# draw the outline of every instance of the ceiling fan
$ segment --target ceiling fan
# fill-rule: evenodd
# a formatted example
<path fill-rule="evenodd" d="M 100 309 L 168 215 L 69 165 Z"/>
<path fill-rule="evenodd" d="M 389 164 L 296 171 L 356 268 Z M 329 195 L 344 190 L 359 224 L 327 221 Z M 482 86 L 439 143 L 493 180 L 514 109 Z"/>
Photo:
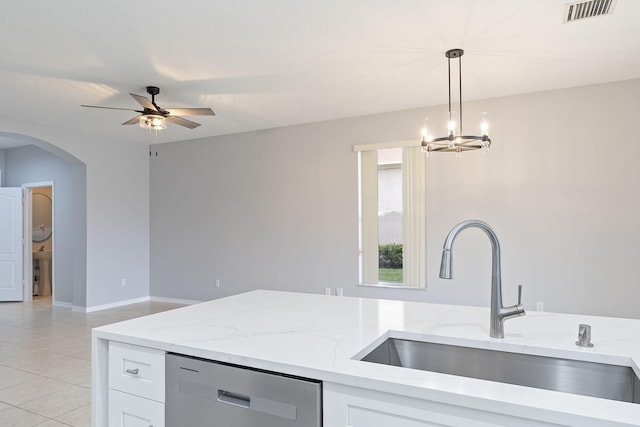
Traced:
<path fill-rule="evenodd" d="M 141 127 L 158 130 L 166 128 L 165 121 L 186 127 L 192 129 L 200 126 L 200 124 L 177 116 L 191 116 L 195 115 L 214 116 L 215 114 L 211 108 L 162 108 L 155 103 L 155 95 L 159 95 L 160 89 L 154 86 L 146 86 L 147 93 L 151 95 L 151 100 L 144 96 L 138 95 L 131 93 L 130 94 L 143 108 L 143 110 L 86 105 L 80 105 L 83 107 L 130 111 L 139 112 L 141 114 L 123 123 L 123 125 L 132 125 L 138 123 Z"/>

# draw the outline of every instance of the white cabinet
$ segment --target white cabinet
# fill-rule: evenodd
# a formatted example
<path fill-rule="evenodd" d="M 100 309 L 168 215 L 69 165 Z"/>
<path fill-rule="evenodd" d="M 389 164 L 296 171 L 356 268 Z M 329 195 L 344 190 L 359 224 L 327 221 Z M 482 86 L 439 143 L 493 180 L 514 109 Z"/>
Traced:
<path fill-rule="evenodd" d="M 108 423 L 109 427 L 164 427 L 165 397 L 165 355 L 163 351 L 111 341 L 109 345 L 109 362 Z"/>
<path fill-rule="evenodd" d="M 375 391 L 371 390 L 324 382 L 323 387 L 323 418 L 325 427 L 473 427 L 494 427 L 498 426 L 511 427 L 548 427 L 557 425 L 535 420 L 509 416 L 443 403 Z"/>
<path fill-rule="evenodd" d="M 109 427 L 161 427 L 165 425 L 165 405 L 159 402 L 147 399 L 121 392 L 113 389 L 109 391 Z"/>

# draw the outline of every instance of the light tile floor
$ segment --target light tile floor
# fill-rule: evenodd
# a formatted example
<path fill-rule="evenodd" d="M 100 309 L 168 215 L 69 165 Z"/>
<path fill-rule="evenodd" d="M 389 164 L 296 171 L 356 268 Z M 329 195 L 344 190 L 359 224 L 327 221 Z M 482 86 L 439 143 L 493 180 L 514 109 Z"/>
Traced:
<path fill-rule="evenodd" d="M 140 303 L 91 313 L 83 313 L 52 306 L 50 297 L 37 297 L 33 302 L 21 303 L 0 302 L 0 427 L 23 427 L 90 426 L 91 397 L 90 392 L 91 328 L 103 325 L 181 307 L 177 304 L 153 302 Z"/>

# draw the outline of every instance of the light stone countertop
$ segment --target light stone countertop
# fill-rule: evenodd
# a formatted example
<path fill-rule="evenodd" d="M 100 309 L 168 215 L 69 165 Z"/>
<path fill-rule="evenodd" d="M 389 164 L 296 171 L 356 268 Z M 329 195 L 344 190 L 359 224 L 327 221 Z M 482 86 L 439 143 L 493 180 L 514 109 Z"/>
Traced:
<path fill-rule="evenodd" d="M 348 385 L 516 416 L 532 414 L 539 420 L 577 426 L 640 425 L 640 405 L 442 374 L 363 362 L 353 359 L 357 355 L 363 355 L 389 336 L 508 351 L 631 366 L 640 377 L 640 320 L 535 312 L 505 322 L 505 340 L 489 338 L 489 310 L 485 308 L 258 290 L 93 329 L 93 339 L 113 340 L 173 352 Z M 575 345 L 579 323 L 591 324 L 593 348 L 580 348 Z"/>

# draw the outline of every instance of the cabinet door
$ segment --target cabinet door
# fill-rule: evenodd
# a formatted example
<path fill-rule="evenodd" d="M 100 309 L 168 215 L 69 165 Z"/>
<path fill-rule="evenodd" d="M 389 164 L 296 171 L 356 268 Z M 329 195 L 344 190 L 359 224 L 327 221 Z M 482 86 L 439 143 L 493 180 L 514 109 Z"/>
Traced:
<path fill-rule="evenodd" d="M 323 393 L 323 417 L 325 426 L 338 427 L 435 427 L 451 426 L 455 424 L 444 424 L 440 422 L 432 422 L 427 419 L 429 413 L 423 410 L 417 411 L 409 407 L 392 403 L 393 399 L 384 399 L 385 395 L 381 393 L 372 394 L 369 390 L 332 385 L 325 383 Z"/>
<path fill-rule="evenodd" d="M 334 427 L 496 427 L 546 427 L 559 425 L 544 422 L 533 419 L 528 419 L 473 409 L 460 406 L 375 391 L 325 382 L 323 386 L 323 418 L 325 426 Z"/>
<path fill-rule="evenodd" d="M 114 390 L 109 390 L 109 427 L 164 427 L 165 423 L 164 416 L 164 404 L 154 401 Z"/>

